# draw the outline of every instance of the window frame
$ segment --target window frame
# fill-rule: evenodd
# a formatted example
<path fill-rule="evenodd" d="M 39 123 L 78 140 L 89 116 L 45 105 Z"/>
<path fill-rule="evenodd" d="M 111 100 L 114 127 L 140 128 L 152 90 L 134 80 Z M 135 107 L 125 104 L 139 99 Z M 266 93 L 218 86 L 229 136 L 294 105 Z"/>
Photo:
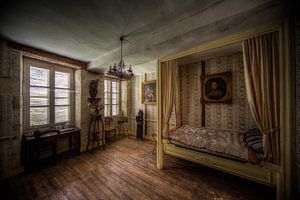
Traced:
<path fill-rule="evenodd" d="M 40 128 L 53 128 L 59 125 L 64 125 L 66 122 L 55 123 L 55 83 L 55 71 L 59 72 L 70 73 L 70 88 L 68 88 L 69 92 L 70 103 L 69 118 L 69 124 L 73 127 L 75 120 L 75 76 L 74 69 L 57 64 L 27 57 L 23 56 L 23 88 L 22 86 L 23 93 L 23 111 L 24 109 L 23 118 L 23 123 L 26 131 L 28 131 Z M 49 123 L 48 124 L 32 126 L 30 124 L 30 84 L 30 66 L 47 69 L 49 70 L 49 111 L 48 115 L 49 119 Z"/>
<path fill-rule="evenodd" d="M 121 106 L 121 81 L 116 79 L 112 79 L 106 78 L 104 80 L 104 110 L 106 105 L 110 105 L 110 115 L 106 116 L 105 113 L 105 109 L 104 112 L 104 117 L 116 117 L 120 116 Z M 112 82 L 117 82 L 119 86 L 118 89 L 119 89 L 118 92 L 114 92 L 112 90 Z M 118 94 L 118 101 L 117 99 L 118 104 L 112 104 L 112 95 L 113 93 L 116 94 Z M 118 107 L 118 114 L 116 115 L 112 115 L 112 107 L 113 105 L 117 105 Z M 109 92 L 105 92 L 105 81 L 109 81 L 110 85 L 110 90 Z M 105 93 L 109 93 L 110 95 L 110 100 L 109 104 L 105 104 Z"/>

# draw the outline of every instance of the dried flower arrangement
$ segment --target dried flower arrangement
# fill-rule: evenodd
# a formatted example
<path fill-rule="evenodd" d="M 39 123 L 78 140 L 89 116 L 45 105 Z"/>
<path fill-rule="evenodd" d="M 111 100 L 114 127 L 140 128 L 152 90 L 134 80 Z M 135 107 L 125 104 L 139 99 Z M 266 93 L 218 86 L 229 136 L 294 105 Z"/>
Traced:
<path fill-rule="evenodd" d="M 101 110 L 105 109 L 104 108 L 104 106 L 101 101 L 101 98 L 90 98 L 88 99 L 89 101 L 88 106 L 91 113 L 92 114 L 97 115 L 101 114 Z"/>

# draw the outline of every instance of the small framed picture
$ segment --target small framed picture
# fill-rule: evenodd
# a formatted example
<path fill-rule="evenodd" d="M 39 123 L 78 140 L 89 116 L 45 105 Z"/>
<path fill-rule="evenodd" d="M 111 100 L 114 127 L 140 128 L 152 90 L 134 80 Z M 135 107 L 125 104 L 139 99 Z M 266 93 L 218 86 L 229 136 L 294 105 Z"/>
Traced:
<path fill-rule="evenodd" d="M 150 80 L 152 81 L 148 81 L 142 82 L 142 103 L 145 104 L 156 104 L 156 80 Z"/>
<path fill-rule="evenodd" d="M 201 78 L 201 86 L 202 90 L 201 97 L 201 103 L 231 103 L 232 101 L 232 79 L 231 72 L 225 72 L 223 73 L 214 74 L 206 75 L 202 75 Z"/>

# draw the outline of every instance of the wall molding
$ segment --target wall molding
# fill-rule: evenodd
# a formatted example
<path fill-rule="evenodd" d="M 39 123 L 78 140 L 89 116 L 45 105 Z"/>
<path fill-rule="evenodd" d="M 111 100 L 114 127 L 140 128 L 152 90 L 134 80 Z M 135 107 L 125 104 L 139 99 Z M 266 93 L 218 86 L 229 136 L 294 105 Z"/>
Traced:
<path fill-rule="evenodd" d="M 235 34 L 216 40 L 188 49 L 184 51 L 179 52 L 169 56 L 161 57 L 158 62 L 165 62 L 171 60 L 177 59 L 182 57 L 197 53 L 199 53 L 216 48 L 225 46 L 239 42 L 254 37 L 265 34 L 278 31 L 281 24 L 279 23 L 273 23 L 275 24 L 270 24 L 270 25 L 252 29 L 250 30 Z"/>
<path fill-rule="evenodd" d="M 67 57 L 59 55 L 49 52 L 31 47 L 20 44 L 15 42 L 9 41 L 7 42 L 7 46 L 13 49 L 15 49 L 23 52 L 23 55 L 26 56 L 33 58 L 35 58 L 46 61 L 51 62 L 55 62 L 53 63 L 64 65 L 72 68 L 79 69 L 87 69 L 87 67 L 88 63 Z"/>

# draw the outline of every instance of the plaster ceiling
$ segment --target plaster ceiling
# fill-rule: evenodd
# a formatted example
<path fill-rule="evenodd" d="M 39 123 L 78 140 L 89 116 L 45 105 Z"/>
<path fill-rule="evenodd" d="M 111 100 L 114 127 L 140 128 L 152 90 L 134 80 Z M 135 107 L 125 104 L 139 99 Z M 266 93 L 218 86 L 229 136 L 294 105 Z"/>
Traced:
<path fill-rule="evenodd" d="M 120 45 L 119 36 L 126 35 L 123 51 L 124 59 L 126 64 L 132 64 L 137 71 L 154 71 L 156 63 L 155 59 L 175 53 L 227 35 L 235 33 L 278 20 L 284 14 L 278 1 L 264 0 L 183 0 L 133 0 L 129 1 L 115 0 L 87 0 L 83 1 L 63 0 L 16 1 L 12 0 L 8 5 L 1 5 L 0 24 L 0 34 L 5 38 L 26 45 L 83 61 L 89 62 L 89 69 L 103 73 L 111 64 L 120 60 Z"/>

